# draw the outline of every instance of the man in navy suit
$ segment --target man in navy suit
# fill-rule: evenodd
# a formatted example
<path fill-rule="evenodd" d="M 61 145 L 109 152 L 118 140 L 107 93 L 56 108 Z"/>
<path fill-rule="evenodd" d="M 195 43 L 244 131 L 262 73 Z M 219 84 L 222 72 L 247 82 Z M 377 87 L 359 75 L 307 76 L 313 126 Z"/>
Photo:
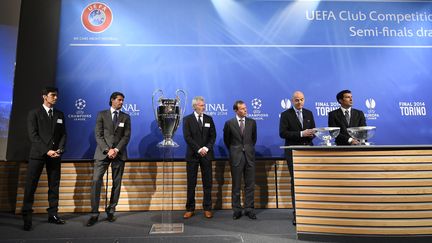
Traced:
<path fill-rule="evenodd" d="M 125 163 L 127 159 L 127 145 L 130 139 L 131 133 L 131 121 L 129 115 L 121 111 L 125 96 L 119 92 L 115 92 L 111 94 L 109 103 L 110 109 L 99 112 L 96 121 L 95 134 L 97 145 L 94 156 L 94 171 L 91 192 L 91 216 L 87 223 L 87 226 L 92 226 L 98 222 L 100 195 L 103 176 L 111 163 L 112 171 L 112 185 L 111 196 L 109 204 L 105 210 L 107 214 L 107 220 L 113 223 L 116 219 L 114 216 L 115 211 L 120 195 L 121 184 Z"/>
<path fill-rule="evenodd" d="M 313 145 L 312 141 L 314 137 L 313 127 L 315 129 L 315 124 L 313 114 L 310 110 L 304 108 L 305 99 L 303 93 L 299 91 L 293 92 L 292 99 L 291 99 L 293 106 L 282 113 L 280 119 L 279 130 L 279 134 L 281 138 L 285 139 L 285 146 L 296 145 Z M 285 149 L 287 163 L 291 178 L 291 194 L 293 209 L 293 220 L 292 222 L 295 226 L 296 222 L 295 205 L 294 180 L 293 169 L 292 149 Z"/>
<path fill-rule="evenodd" d="M 187 176 L 187 194 L 186 211 L 183 216 L 186 220 L 194 215 L 195 207 L 195 191 L 197 180 L 198 167 L 201 168 L 202 181 L 204 194 L 203 201 L 204 216 L 207 218 L 212 218 L 213 214 L 211 210 L 212 206 L 211 192 L 212 186 L 212 161 L 214 158 L 213 148 L 216 137 L 216 129 L 212 117 L 204 114 L 205 106 L 205 102 L 203 97 L 197 95 L 192 101 L 194 112 L 183 119 L 183 132 L 184 138 L 187 144 L 186 156 L 187 166 L 186 164 Z"/>
<path fill-rule="evenodd" d="M 242 208 L 240 198 L 241 179 L 244 178 L 244 191 L 245 199 L 244 203 L 245 215 L 252 219 L 257 219 L 254 209 L 255 170 L 255 146 L 257 139 L 257 128 L 255 120 L 247 117 L 247 109 L 246 105 L 243 101 L 239 100 L 234 103 L 233 108 L 236 114 L 236 116 L 225 123 L 223 131 L 224 131 L 224 142 L 229 152 L 229 157 L 231 165 L 232 185 L 232 200 L 233 218 L 234 220 L 239 219 L 242 215 Z"/>
<path fill-rule="evenodd" d="M 336 98 L 338 102 L 341 106 L 339 109 L 329 112 L 328 117 L 328 123 L 329 127 L 340 127 L 340 134 L 336 137 L 335 141 L 337 145 L 356 145 L 360 143 L 359 141 L 354 138 L 351 138 L 348 133 L 347 128 L 352 127 L 366 126 L 366 123 L 364 113 L 360 110 L 352 108 L 353 102 L 352 95 L 350 90 L 342 90 L 337 94 Z"/>
<path fill-rule="evenodd" d="M 65 224 L 65 220 L 59 218 L 57 214 L 58 210 L 59 191 L 61 168 L 61 156 L 64 151 L 66 140 L 66 133 L 64 115 L 62 112 L 54 108 L 58 98 L 58 92 L 57 88 L 51 87 L 48 87 L 42 90 L 43 105 L 29 112 L 27 120 L 28 133 L 31 143 L 31 148 L 29 158 L 22 211 L 24 222 L 24 230 L 29 231 L 32 229 L 32 208 L 34 200 L 34 195 L 44 166 L 46 165 L 46 169 L 48 178 L 48 184 L 49 188 L 48 193 L 49 208 L 47 209 L 49 217 L 47 222 L 57 224 Z"/>

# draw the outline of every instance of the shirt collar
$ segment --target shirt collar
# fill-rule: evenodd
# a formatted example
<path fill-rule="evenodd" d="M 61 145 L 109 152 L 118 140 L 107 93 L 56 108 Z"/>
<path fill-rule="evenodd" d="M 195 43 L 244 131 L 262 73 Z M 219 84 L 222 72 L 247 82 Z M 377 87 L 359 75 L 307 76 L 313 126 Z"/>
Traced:
<path fill-rule="evenodd" d="M 347 110 L 350 115 L 351 113 L 351 107 L 350 107 L 347 109 L 346 109 L 342 107 L 341 106 L 342 113 L 343 111 L 344 115 Z"/>
<path fill-rule="evenodd" d="M 194 113 L 194 114 L 197 119 L 198 119 L 199 115 L 195 110 Z M 203 117 L 203 114 L 201 114 L 201 117 Z"/>
<path fill-rule="evenodd" d="M 42 104 L 43 107 L 48 114 L 48 111 L 51 109 L 53 110 L 53 108 L 51 108 L 48 107 L 44 104 Z"/>
<path fill-rule="evenodd" d="M 119 115 L 120 111 L 121 110 L 115 110 L 114 108 L 110 107 L 110 111 L 112 115 L 114 112 L 115 111 L 117 111 Z"/>

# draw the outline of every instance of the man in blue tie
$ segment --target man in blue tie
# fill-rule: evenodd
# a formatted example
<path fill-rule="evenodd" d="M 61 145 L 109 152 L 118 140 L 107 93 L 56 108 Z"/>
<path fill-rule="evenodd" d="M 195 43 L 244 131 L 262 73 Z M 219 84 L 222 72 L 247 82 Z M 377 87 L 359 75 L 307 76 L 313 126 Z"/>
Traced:
<path fill-rule="evenodd" d="M 329 112 L 328 117 L 328 123 L 329 127 L 340 127 L 340 132 L 335 141 L 337 145 L 356 145 L 360 143 L 359 141 L 355 139 L 350 137 L 348 133 L 347 128 L 352 127 L 366 126 L 366 122 L 364 114 L 361 110 L 359 110 L 352 108 L 353 102 L 352 94 L 350 90 L 342 90 L 337 94 L 336 98 L 338 102 L 341 106 L 339 109 Z"/>
<path fill-rule="evenodd" d="M 315 124 L 313 114 L 310 110 L 304 108 L 305 99 L 304 94 L 300 91 L 293 92 L 292 99 L 291 99 L 293 106 L 282 113 L 280 119 L 279 130 L 279 134 L 281 138 L 285 139 L 285 146 L 296 145 L 313 145 L 312 141 L 314 137 L 313 127 L 315 129 Z M 296 225 L 295 212 L 295 205 L 294 182 L 293 170 L 292 149 L 286 149 L 286 158 L 291 177 L 291 193 L 293 209 L 293 224 Z"/>

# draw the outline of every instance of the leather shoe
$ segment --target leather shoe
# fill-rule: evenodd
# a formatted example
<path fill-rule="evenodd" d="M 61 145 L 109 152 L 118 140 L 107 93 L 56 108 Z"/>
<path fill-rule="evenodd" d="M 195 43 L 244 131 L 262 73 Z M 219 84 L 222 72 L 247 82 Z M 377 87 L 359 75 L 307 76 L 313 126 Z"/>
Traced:
<path fill-rule="evenodd" d="M 32 223 L 30 222 L 24 222 L 23 230 L 26 231 L 31 231 L 32 229 Z"/>
<path fill-rule="evenodd" d="M 186 211 L 183 216 L 184 219 L 188 219 L 192 217 L 193 215 L 194 217 L 194 212 L 192 211 Z"/>
<path fill-rule="evenodd" d="M 50 216 L 48 217 L 48 221 L 49 223 L 58 224 L 65 224 L 66 222 L 66 221 L 62 219 L 57 216 Z"/>
<path fill-rule="evenodd" d="M 205 210 L 204 213 L 205 218 L 209 218 L 208 219 L 213 217 L 213 213 L 209 210 Z"/>
<path fill-rule="evenodd" d="M 296 218 L 293 218 L 292 223 L 295 227 L 296 225 Z"/>
<path fill-rule="evenodd" d="M 86 225 L 87 226 L 89 227 L 92 226 L 97 223 L 98 219 L 98 216 L 91 216 Z"/>
<path fill-rule="evenodd" d="M 112 222 L 113 222 L 117 219 L 116 218 L 113 213 L 107 213 L 107 221 Z"/>
<path fill-rule="evenodd" d="M 239 219 L 242 215 L 241 211 L 236 211 L 238 212 L 234 212 L 233 215 L 233 219 L 235 220 Z"/>
<path fill-rule="evenodd" d="M 246 212 L 245 215 L 249 217 L 251 219 L 256 220 L 257 219 L 256 214 L 252 211 L 248 212 Z"/>

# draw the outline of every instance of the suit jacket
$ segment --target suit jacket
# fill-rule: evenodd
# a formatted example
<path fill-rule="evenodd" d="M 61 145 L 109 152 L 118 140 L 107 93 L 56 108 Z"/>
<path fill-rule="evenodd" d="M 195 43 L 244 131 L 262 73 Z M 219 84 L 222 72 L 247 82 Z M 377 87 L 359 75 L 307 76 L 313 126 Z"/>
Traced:
<path fill-rule="evenodd" d="M 337 145 L 349 145 L 348 140 L 350 137 L 347 131 L 347 128 L 350 127 L 366 126 L 366 124 L 365 117 L 363 112 L 359 110 L 351 108 L 350 120 L 349 125 L 347 122 L 341 108 L 338 109 L 330 112 L 329 111 L 328 118 L 328 123 L 329 127 L 340 127 L 340 134 L 336 137 L 335 141 Z"/>
<path fill-rule="evenodd" d="M 229 157 L 231 162 L 233 166 L 237 166 L 240 162 L 242 154 L 244 151 L 249 164 L 254 165 L 255 161 L 255 146 L 257 139 L 257 132 L 256 121 L 250 118 L 245 117 L 245 126 L 244 133 L 245 134 L 241 135 L 239 124 L 236 117 L 235 117 L 225 122 L 224 129 L 224 142 L 229 151 Z"/>
<path fill-rule="evenodd" d="M 129 115 L 121 111 L 118 116 L 118 122 L 116 127 L 113 126 L 112 117 L 110 109 L 99 112 L 96 121 L 95 134 L 97 145 L 94 156 L 94 159 L 99 160 L 103 160 L 107 158 L 106 152 L 111 148 L 117 148 L 119 151 L 118 158 L 124 161 L 127 160 L 127 151 L 126 147 L 130 139 L 131 131 L 131 121 Z"/>
<path fill-rule="evenodd" d="M 194 113 L 193 113 L 183 118 L 183 132 L 184 138 L 187 144 L 186 157 L 186 161 L 195 161 L 200 160 L 201 156 L 198 152 L 199 149 L 205 146 L 209 149 L 208 154 L 204 157 L 208 160 L 214 160 L 214 154 L 213 147 L 215 142 L 216 136 L 216 131 L 214 123 L 212 117 L 205 114 L 203 114 L 203 125 L 202 129 L 200 128 L 197 120 Z"/>
<path fill-rule="evenodd" d="M 315 124 L 313 115 L 311 111 L 304 108 L 302 109 L 303 123 L 303 128 L 301 125 L 294 108 L 291 108 L 281 113 L 279 128 L 279 134 L 281 138 L 285 139 L 285 146 L 294 145 L 313 145 L 312 141 L 314 137 L 301 137 L 299 132 L 306 129 L 310 129 L 315 128 Z"/>
<path fill-rule="evenodd" d="M 47 158 L 47 152 L 50 150 L 59 150 L 63 153 L 64 151 L 66 140 L 66 132 L 64 114 L 60 111 L 56 109 L 53 109 L 53 117 L 51 120 L 43 106 L 30 111 L 27 118 L 27 122 L 28 132 L 31 143 L 30 156 L 29 154 L 30 159 L 43 159 Z"/>

